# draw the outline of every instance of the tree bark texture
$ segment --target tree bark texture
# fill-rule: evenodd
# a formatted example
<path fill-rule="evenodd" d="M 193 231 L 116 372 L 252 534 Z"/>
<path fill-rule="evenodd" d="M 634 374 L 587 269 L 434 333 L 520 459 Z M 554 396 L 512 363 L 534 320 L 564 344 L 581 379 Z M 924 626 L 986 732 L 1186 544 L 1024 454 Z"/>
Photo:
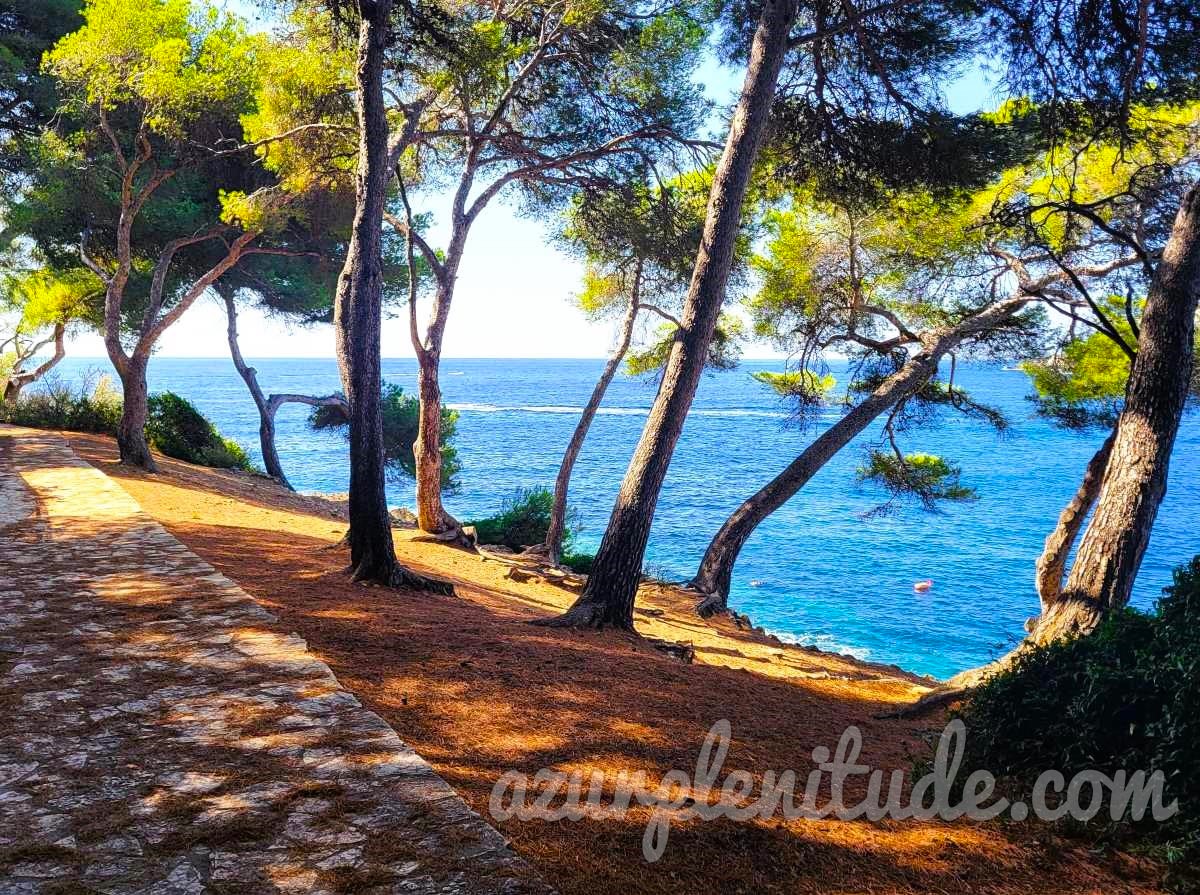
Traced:
<path fill-rule="evenodd" d="M 31 358 L 43 347 L 52 340 L 55 349 L 52 356 L 32 370 L 26 371 L 17 370 L 12 373 L 5 384 L 2 401 L 7 404 L 16 404 L 22 390 L 28 385 L 40 380 L 66 356 L 65 343 L 66 324 L 59 323 L 55 325 L 52 337 L 29 350 L 28 354 L 20 363 L 18 367 Z"/>
<path fill-rule="evenodd" d="M 121 374 L 123 397 L 122 417 L 119 423 L 117 438 L 121 463 L 139 467 L 151 472 L 157 472 L 157 466 L 151 454 L 145 433 L 145 427 L 148 415 L 147 355 L 136 351 L 118 369 Z"/>
<path fill-rule="evenodd" d="M 383 71 L 390 0 L 363 5 L 357 52 L 357 108 L 360 138 L 356 184 L 356 208 L 346 259 L 335 298 L 335 322 L 338 330 L 337 355 L 350 412 L 350 473 L 349 502 L 351 569 L 354 579 L 390 583 L 396 562 L 386 502 L 380 397 L 380 328 L 382 285 L 381 231 L 389 170 L 387 166 L 388 134 L 383 87 Z"/>
<path fill-rule="evenodd" d="M 260 446 L 265 472 L 288 488 L 292 489 L 283 471 L 275 443 L 275 429 L 274 412 L 269 413 L 267 400 L 257 379 L 256 370 L 246 363 L 241 352 L 238 338 L 236 302 L 231 290 L 219 289 L 227 310 L 227 335 L 231 358 L 237 371 L 245 383 L 258 411 L 260 423 L 259 428 Z"/>
<path fill-rule="evenodd" d="M 657 502 L 677 442 L 705 366 L 708 350 L 724 300 L 746 193 L 788 48 L 789 34 L 797 14 L 797 0 L 765 0 L 753 40 L 744 85 L 732 119 L 726 145 L 714 174 L 700 247 L 676 337 L 663 372 L 659 390 L 622 484 L 584 592 L 566 614 L 546 624 L 633 629 L 633 605 L 641 576 L 644 555 Z"/>
<path fill-rule="evenodd" d="M 277 394 L 265 395 L 257 378 L 256 370 L 245 362 L 238 340 L 236 304 L 231 293 L 221 290 L 222 297 L 226 304 L 230 353 L 235 367 L 245 383 L 258 411 L 260 422 L 259 429 L 260 445 L 265 471 L 290 490 L 294 490 L 285 475 L 278 455 L 275 441 L 277 412 L 282 405 L 288 403 L 298 403 L 316 407 L 330 405 L 341 405 L 348 418 L 349 408 L 345 399 L 338 395 L 319 397 L 295 394 Z"/>
<path fill-rule="evenodd" d="M 469 162 L 455 195 L 452 213 L 452 233 L 445 259 L 437 268 L 437 284 L 431 315 L 423 344 L 414 337 L 418 366 L 419 425 L 414 450 L 418 527 L 423 531 L 437 534 L 459 529 L 459 523 L 445 510 L 442 500 L 442 479 L 440 357 L 460 264 L 473 218 L 465 212 L 464 207 L 474 176 L 473 162 Z"/>
<path fill-rule="evenodd" d="M 390 0 L 376 0 L 362 4 L 356 70 L 359 149 L 356 177 L 356 208 L 345 262 L 335 296 L 336 350 L 349 410 L 350 445 L 349 530 L 347 538 L 351 554 L 349 570 L 355 580 L 453 593 L 452 585 L 419 576 L 402 567 L 396 560 L 385 490 L 385 473 L 381 403 L 382 225 L 390 167 L 383 75 L 389 18 L 392 7 Z"/>
<path fill-rule="evenodd" d="M 441 435 L 441 396 L 439 376 L 440 340 L 434 351 L 427 350 L 418 356 L 418 386 L 419 408 L 418 434 L 414 446 L 414 453 L 418 526 L 423 532 L 440 533 L 456 524 L 445 511 L 441 500 L 442 478 Z"/>
<path fill-rule="evenodd" d="M 1141 322 L 1137 354 L 1132 365 L 1124 404 L 1092 517 L 1083 536 L 1063 592 L 1044 611 L 1030 637 L 1037 643 L 1092 630 L 1106 612 L 1126 606 L 1166 487 L 1170 457 L 1190 385 L 1196 310 L 1200 292 L 1200 185 L 1194 185 L 1183 200 L 1149 290 Z"/>
<path fill-rule="evenodd" d="M 172 240 L 160 254 L 152 278 L 149 300 L 133 351 L 127 353 L 120 339 L 122 302 L 129 269 L 129 250 L 126 218 L 133 214 L 129 206 L 123 208 L 118 234 L 119 263 L 117 271 L 108 279 L 105 303 L 104 340 L 109 357 L 123 384 L 123 410 L 118 432 L 118 443 L 121 463 L 141 467 L 151 472 L 158 471 L 146 441 L 144 427 L 147 417 L 147 398 L 146 370 L 154 346 L 168 328 L 176 323 L 191 306 L 231 268 L 236 265 L 258 234 L 255 230 L 243 232 L 230 243 L 225 256 L 191 284 L 176 303 L 168 310 L 162 313 L 167 275 L 172 259 L 180 248 L 214 238 L 220 230 Z"/>

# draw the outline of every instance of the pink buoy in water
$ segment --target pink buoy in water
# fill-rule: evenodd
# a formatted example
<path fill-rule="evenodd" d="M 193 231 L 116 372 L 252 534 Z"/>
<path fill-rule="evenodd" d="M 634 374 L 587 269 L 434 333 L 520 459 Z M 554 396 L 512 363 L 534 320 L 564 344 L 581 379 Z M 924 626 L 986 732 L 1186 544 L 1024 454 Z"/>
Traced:
<path fill-rule="evenodd" d="M 929 591 L 932 587 L 934 582 L 930 579 L 925 579 L 914 583 L 913 586 L 914 591 L 921 593 Z"/>

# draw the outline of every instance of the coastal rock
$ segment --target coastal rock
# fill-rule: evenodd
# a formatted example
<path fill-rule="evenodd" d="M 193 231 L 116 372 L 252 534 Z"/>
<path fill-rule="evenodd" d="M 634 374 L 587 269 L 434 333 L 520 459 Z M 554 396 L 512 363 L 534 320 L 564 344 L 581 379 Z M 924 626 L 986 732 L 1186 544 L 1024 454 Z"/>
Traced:
<path fill-rule="evenodd" d="M 412 529 L 417 527 L 418 523 L 418 516 L 406 507 L 394 507 L 389 509 L 389 515 L 391 519 L 393 527 L 399 528 Z"/>

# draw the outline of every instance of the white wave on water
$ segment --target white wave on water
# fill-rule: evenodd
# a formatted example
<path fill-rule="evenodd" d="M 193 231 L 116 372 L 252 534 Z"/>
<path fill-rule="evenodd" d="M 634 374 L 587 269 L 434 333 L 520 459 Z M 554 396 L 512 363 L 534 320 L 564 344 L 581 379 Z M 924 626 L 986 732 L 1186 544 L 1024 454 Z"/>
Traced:
<path fill-rule="evenodd" d="M 447 405 L 450 409 L 462 412 L 493 413 L 540 413 L 580 415 L 584 408 L 575 406 L 553 405 L 534 405 L 506 406 L 483 403 L 451 403 Z M 694 409 L 690 412 L 692 416 L 727 418 L 742 417 L 756 417 L 782 419 L 788 418 L 788 414 L 775 411 L 731 408 L 733 409 Z M 627 416 L 646 416 L 650 412 L 648 407 L 602 407 L 597 411 L 598 415 Z"/>
<path fill-rule="evenodd" d="M 784 643 L 801 646 L 815 647 L 825 652 L 848 655 L 860 660 L 866 660 L 871 651 L 867 648 L 847 645 L 836 640 L 829 634 L 813 634 L 806 632 L 797 634 L 767 628 L 766 630 Z"/>
<path fill-rule="evenodd" d="M 689 411 L 690 415 L 720 417 L 748 417 L 775 418 L 782 419 L 787 418 L 791 415 L 785 412 L 750 409 L 732 409 L 698 409 Z"/>

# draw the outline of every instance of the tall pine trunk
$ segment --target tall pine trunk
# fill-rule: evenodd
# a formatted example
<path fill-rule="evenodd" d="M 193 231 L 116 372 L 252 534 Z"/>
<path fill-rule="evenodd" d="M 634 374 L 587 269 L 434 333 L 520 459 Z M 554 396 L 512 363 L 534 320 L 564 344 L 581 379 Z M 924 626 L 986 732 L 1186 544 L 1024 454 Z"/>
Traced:
<path fill-rule="evenodd" d="M 551 517 L 543 547 L 552 565 L 558 563 L 565 533 L 568 491 L 573 469 L 591 426 L 607 390 L 629 348 L 636 319 L 640 308 L 637 293 L 640 288 L 641 268 L 640 263 L 635 276 L 634 293 L 622 323 L 618 343 L 606 364 L 583 411 L 566 449 L 556 478 Z"/>
<path fill-rule="evenodd" d="M 426 350 L 418 355 L 418 386 L 419 406 L 418 435 L 413 447 L 414 451 L 418 526 L 423 532 L 438 533 L 455 524 L 449 518 L 442 504 L 441 395 L 439 378 L 440 344 L 433 350 Z"/>
<path fill-rule="evenodd" d="M 995 304 L 947 329 L 924 337 L 924 347 L 830 428 L 816 439 L 776 477 L 740 505 L 726 521 L 711 542 L 690 585 L 705 596 L 697 608 L 703 617 L 726 609 L 733 568 L 743 546 L 759 525 L 803 488 L 823 466 L 881 415 L 915 394 L 936 374 L 940 361 L 965 341 L 1004 324 L 1031 300 L 1025 296 L 1017 296 Z"/>
<path fill-rule="evenodd" d="M 708 350 L 724 300 L 746 193 L 788 47 L 789 33 L 797 13 L 797 0 L 766 0 L 754 35 L 743 89 L 733 116 L 723 154 L 714 173 L 702 239 L 681 320 L 652 409 L 626 473 L 584 591 L 568 612 L 548 624 L 632 629 L 634 603 L 655 508 L 677 442 L 705 366 Z"/>
<path fill-rule="evenodd" d="M 452 236 L 440 271 L 430 319 L 423 345 L 414 333 L 414 344 L 418 365 L 418 389 L 419 405 L 418 434 L 413 446 L 414 451 L 418 526 L 424 532 L 439 534 L 454 532 L 461 536 L 460 524 L 445 510 L 442 500 L 442 483 L 440 357 L 458 272 L 470 224 L 458 206 L 465 194 L 461 185 L 453 213 Z"/>
<path fill-rule="evenodd" d="M 1200 188 L 1197 184 L 1185 195 L 1150 287 L 1140 326 L 1137 355 L 1133 362 L 1122 411 L 1092 518 L 1082 539 L 1063 592 L 1045 609 L 1030 637 L 1037 643 L 1092 630 L 1104 614 L 1127 604 L 1166 486 L 1170 457 L 1188 392 L 1192 370 L 1195 317 L 1200 291 Z"/>
<path fill-rule="evenodd" d="M 356 209 L 346 261 L 338 285 L 336 300 L 346 340 L 339 340 L 340 364 L 344 372 L 350 420 L 349 544 L 351 551 L 351 569 L 354 579 L 390 583 L 395 564 L 394 548 L 386 501 L 380 399 L 380 323 L 383 276 L 381 234 L 389 170 L 387 164 L 388 129 L 383 88 L 383 71 L 390 0 L 379 0 L 373 4 L 363 4 L 358 47 L 357 98 L 360 137 L 356 189 Z"/>
<path fill-rule="evenodd" d="M 118 428 L 117 438 L 121 463 L 142 468 L 151 472 L 157 472 L 157 466 L 151 455 L 145 432 L 148 415 L 148 394 L 147 375 L 148 357 L 136 351 L 117 367 L 122 384 L 123 394 L 122 416 Z"/>
<path fill-rule="evenodd" d="M 336 348 L 349 408 L 350 452 L 349 517 L 350 571 L 355 581 L 417 586 L 452 592 L 451 586 L 419 577 L 397 564 L 385 491 L 385 473 L 381 403 L 382 227 L 388 177 L 388 127 L 382 79 L 391 0 L 377 0 L 362 7 L 357 54 L 357 109 L 360 141 L 356 181 L 356 207 L 346 258 L 335 297 Z"/>

